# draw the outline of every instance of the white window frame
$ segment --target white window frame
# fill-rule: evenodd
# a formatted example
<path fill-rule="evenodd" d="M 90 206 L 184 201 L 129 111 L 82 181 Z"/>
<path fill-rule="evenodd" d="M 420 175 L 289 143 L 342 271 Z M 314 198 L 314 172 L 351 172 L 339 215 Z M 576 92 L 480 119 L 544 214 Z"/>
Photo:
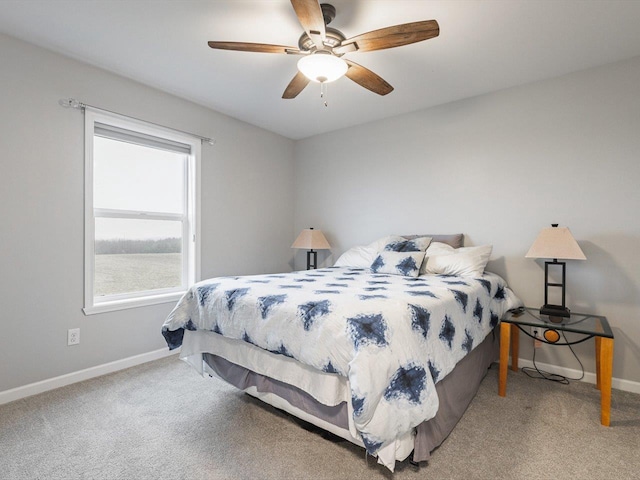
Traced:
<path fill-rule="evenodd" d="M 196 137 L 120 115 L 87 109 L 85 111 L 85 256 L 84 314 L 88 315 L 177 301 L 190 287 L 200 279 L 200 174 L 201 140 Z M 160 214 L 152 212 L 103 209 L 95 209 L 93 203 L 93 172 L 94 136 L 96 123 L 103 124 L 188 145 L 191 151 L 185 166 L 185 200 L 186 212 L 182 214 Z M 182 221 L 182 285 L 178 287 L 105 296 L 105 299 L 94 297 L 95 255 L 95 218 L 123 218 Z"/>

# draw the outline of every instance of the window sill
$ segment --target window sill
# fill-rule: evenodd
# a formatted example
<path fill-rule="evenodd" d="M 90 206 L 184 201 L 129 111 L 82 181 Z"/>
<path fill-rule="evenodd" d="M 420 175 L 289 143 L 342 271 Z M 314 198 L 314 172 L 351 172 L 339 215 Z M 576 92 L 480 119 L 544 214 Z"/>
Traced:
<path fill-rule="evenodd" d="M 176 302 L 183 296 L 185 291 L 163 294 L 146 296 L 142 298 L 138 298 L 122 300 L 100 302 L 88 307 L 83 307 L 83 311 L 86 316 L 97 314 L 121 310 L 149 306 L 165 303 Z"/>

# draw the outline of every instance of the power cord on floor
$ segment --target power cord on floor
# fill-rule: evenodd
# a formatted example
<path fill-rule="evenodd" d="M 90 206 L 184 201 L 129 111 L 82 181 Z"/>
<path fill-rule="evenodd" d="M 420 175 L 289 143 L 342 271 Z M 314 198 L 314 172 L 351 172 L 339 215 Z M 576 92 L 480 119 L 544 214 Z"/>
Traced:
<path fill-rule="evenodd" d="M 536 364 L 536 349 L 534 346 L 532 362 L 533 360 L 533 368 L 529 367 L 522 367 L 521 371 L 530 377 L 540 379 L 551 381 L 567 385 L 572 381 L 578 381 L 584 379 L 584 368 L 582 363 L 570 344 L 567 345 L 580 365 L 581 369 L 581 376 L 578 378 L 573 378 L 540 370 Z M 564 330 L 561 333 L 564 339 L 565 343 L 568 343 Z"/>

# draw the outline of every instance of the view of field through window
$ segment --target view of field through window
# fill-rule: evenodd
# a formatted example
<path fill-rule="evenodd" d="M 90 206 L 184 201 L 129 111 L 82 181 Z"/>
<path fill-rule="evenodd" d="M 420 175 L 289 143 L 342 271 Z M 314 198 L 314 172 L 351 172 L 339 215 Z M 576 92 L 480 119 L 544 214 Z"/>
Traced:
<path fill-rule="evenodd" d="M 160 289 L 180 286 L 182 282 L 182 263 L 181 238 L 164 238 L 151 240 L 112 239 L 106 240 L 95 240 L 95 269 L 94 288 L 95 296 L 103 296 Z"/>
<path fill-rule="evenodd" d="M 182 288 L 185 262 L 183 256 L 183 239 L 184 214 L 186 207 L 186 170 L 187 154 L 109 137 L 94 136 L 94 267 L 93 276 L 94 298 L 164 289 Z"/>

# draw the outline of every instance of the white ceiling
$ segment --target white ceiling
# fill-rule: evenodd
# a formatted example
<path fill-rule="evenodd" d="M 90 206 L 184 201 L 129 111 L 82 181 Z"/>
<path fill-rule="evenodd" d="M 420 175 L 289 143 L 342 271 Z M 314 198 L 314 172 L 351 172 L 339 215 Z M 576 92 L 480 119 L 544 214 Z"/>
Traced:
<path fill-rule="evenodd" d="M 435 39 L 382 51 L 346 54 L 348 58 L 376 72 L 396 88 L 385 98 L 372 93 L 344 77 L 329 85 L 327 109 L 321 104 L 319 85 L 311 83 L 295 100 L 281 100 L 283 91 L 296 72 L 297 56 L 213 50 L 206 45 L 208 40 L 244 41 L 295 46 L 302 30 L 288 0 L 0 0 L 0 31 L 13 36 L 103 68 L 211 108 L 293 139 L 298 139 L 521 84 L 555 76 L 640 55 L 640 0 L 326 0 L 337 8 L 337 18 L 330 24 L 348 37 L 387 26 L 421 20 L 437 19 L 442 33 Z"/>

